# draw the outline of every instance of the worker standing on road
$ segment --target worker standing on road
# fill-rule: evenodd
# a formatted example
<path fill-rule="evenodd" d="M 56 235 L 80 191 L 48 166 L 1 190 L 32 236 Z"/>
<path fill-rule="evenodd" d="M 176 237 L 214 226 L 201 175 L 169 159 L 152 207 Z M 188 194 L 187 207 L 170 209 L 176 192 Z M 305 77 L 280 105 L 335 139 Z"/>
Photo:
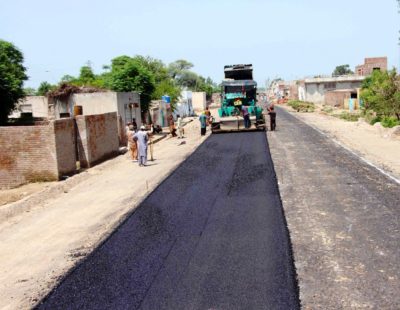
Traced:
<path fill-rule="evenodd" d="M 138 160 L 137 142 L 135 138 L 134 137 L 135 134 L 133 125 L 131 123 L 128 127 L 127 137 L 128 141 L 128 143 L 127 147 L 133 161 Z"/>
<path fill-rule="evenodd" d="M 211 112 L 210 112 L 208 107 L 207 106 L 204 112 L 207 118 L 207 125 L 210 125 L 211 116 Z"/>
<path fill-rule="evenodd" d="M 276 125 L 276 113 L 274 109 L 274 107 L 275 106 L 271 105 L 268 110 L 269 111 L 268 113 L 270 117 L 270 129 L 271 131 L 275 131 Z"/>
<path fill-rule="evenodd" d="M 242 111 L 244 122 L 245 129 L 246 128 L 250 128 L 251 124 L 250 123 L 250 116 L 248 110 L 248 108 L 247 107 L 243 105 L 242 107 Z"/>
<path fill-rule="evenodd" d="M 170 134 L 173 136 L 171 137 L 175 137 L 177 136 L 176 134 L 176 130 L 173 116 L 171 114 L 168 118 L 168 123 L 170 131 Z"/>
<path fill-rule="evenodd" d="M 140 131 L 137 132 L 133 137 L 137 139 L 138 147 L 138 162 L 141 167 L 146 165 L 147 161 L 147 150 L 149 137 L 146 131 L 144 126 L 141 126 Z"/>
<path fill-rule="evenodd" d="M 205 112 L 204 112 L 200 115 L 199 119 L 201 126 L 201 134 L 203 137 L 206 133 L 207 121 L 207 115 L 206 117 Z"/>
<path fill-rule="evenodd" d="M 183 133 L 183 120 L 179 114 L 177 116 L 177 120 L 178 136 L 179 134 L 178 138 L 180 139 L 184 138 Z"/>

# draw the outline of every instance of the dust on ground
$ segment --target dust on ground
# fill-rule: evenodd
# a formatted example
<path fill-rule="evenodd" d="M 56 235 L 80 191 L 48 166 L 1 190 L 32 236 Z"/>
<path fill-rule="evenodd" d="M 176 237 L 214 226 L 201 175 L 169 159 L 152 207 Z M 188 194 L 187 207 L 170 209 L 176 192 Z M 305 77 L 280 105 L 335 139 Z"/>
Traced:
<path fill-rule="evenodd" d="M 41 182 L 39 183 L 31 183 L 20 186 L 15 188 L 9 189 L 0 190 L 0 206 L 10 203 L 18 201 L 35 193 L 42 191 L 56 183 L 57 182 Z"/>
<path fill-rule="evenodd" d="M 400 178 L 400 135 L 395 133 L 395 129 L 384 128 L 378 123 L 371 125 L 366 122 L 362 119 L 356 122 L 351 122 L 329 115 L 317 108 L 316 112 L 308 113 L 299 113 L 294 111 L 291 107 L 283 105 L 282 107 L 305 122 L 317 128 L 332 138 L 336 140 L 356 153 L 367 160 L 398 178 Z M 279 123 L 279 115 L 277 121 Z"/>

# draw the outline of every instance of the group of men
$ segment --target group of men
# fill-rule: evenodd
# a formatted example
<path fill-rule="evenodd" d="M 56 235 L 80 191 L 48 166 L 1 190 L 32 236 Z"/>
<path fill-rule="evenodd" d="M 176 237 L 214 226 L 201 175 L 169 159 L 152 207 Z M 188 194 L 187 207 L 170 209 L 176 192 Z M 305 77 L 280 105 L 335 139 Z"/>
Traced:
<path fill-rule="evenodd" d="M 142 125 L 138 131 L 135 119 L 132 122 L 127 124 L 128 149 L 133 160 L 138 162 L 139 166 L 142 167 L 146 165 L 147 161 L 147 152 L 149 140 L 149 135 L 146 130 L 145 126 Z M 173 138 L 178 136 L 178 139 L 184 138 L 183 118 L 178 114 L 177 116 L 176 126 L 172 115 L 169 116 L 168 120 L 170 132 Z M 203 137 L 205 135 L 207 126 L 212 124 L 212 117 L 211 113 L 207 107 L 203 113 L 199 116 L 200 126 L 200 133 Z M 270 117 L 270 130 L 274 131 L 276 127 L 276 114 L 273 103 L 268 108 L 268 113 Z M 245 128 L 250 128 L 251 124 L 250 119 L 250 115 L 246 106 L 242 106 L 242 112 Z M 157 133 L 161 129 L 160 126 L 156 127 L 152 125 L 152 131 Z M 178 130 L 178 135 L 176 133 Z"/>
<path fill-rule="evenodd" d="M 170 133 L 173 136 L 171 137 L 176 137 L 178 136 L 178 139 L 183 139 L 184 137 L 183 119 L 182 118 L 179 114 L 177 114 L 177 118 L 176 127 L 173 116 L 174 115 L 170 115 L 168 119 L 168 121 Z M 178 131 L 178 134 L 177 136 L 176 131 Z"/>
<path fill-rule="evenodd" d="M 201 124 L 201 135 L 205 135 L 206 133 L 206 129 L 208 125 L 212 124 L 212 118 L 211 113 L 207 107 L 205 111 L 200 115 L 199 120 Z M 270 129 L 271 131 L 275 131 L 276 127 L 276 113 L 274 108 L 274 104 L 271 104 L 268 108 L 267 110 L 270 117 Z M 244 127 L 246 128 L 251 128 L 250 114 L 248 110 L 248 107 L 243 105 L 241 111 L 241 113 L 243 117 L 244 123 Z"/>
<path fill-rule="evenodd" d="M 127 127 L 128 149 L 130 153 L 132 160 L 137 161 L 140 167 L 146 166 L 147 162 L 147 151 L 149 139 L 149 136 L 146 130 L 145 126 L 142 125 L 138 131 L 135 131 L 134 125 L 132 123 L 128 123 Z"/>
<path fill-rule="evenodd" d="M 271 131 L 275 131 L 276 127 L 276 113 L 274 107 L 274 103 L 270 104 L 267 110 L 270 117 L 270 129 Z M 250 115 L 246 106 L 242 106 L 242 113 L 244 121 L 244 124 L 245 128 L 251 128 Z"/>

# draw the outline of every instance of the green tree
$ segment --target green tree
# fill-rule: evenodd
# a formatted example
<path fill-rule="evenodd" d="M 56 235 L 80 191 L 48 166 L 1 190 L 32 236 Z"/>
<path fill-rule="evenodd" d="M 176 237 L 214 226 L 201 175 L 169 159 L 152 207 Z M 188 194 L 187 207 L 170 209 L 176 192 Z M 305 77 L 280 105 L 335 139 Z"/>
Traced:
<path fill-rule="evenodd" d="M 361 93 L 361 97 L 364 102 L 364 110 L 372 110 L 377 113 L 377 115 L 386 117 L 395 116 L 399 122 L 400 120 L 400 79 L 395 69 L 388 71 L 381 71 L 377 70 L 373 72 L 371 76 L 366 78 L 363 83 Z"/>
<path fill-rule="evenodd" d="M 178 78 L 181 74 L 189 70 L 193 67 L 193 64 L 185 60 L 181 59 L 180 60 L 176 60 L 175 62 L 169 64 L 168 68 L 168 72 L 170 76 L 174 79 Z"/>
<path fill-rule="evenodd" d="M 183 71 L 177 76 L 176 81 L 177 85 L 182 86 L 180 87 L 185 88 L 191 90 L 197 90 L 198 82 L 200 82 L 199 77 L 197 74 L 191 71 Z"/>
<path fill-rule="evenodd" d="M 37 90 L 36 95 L 41 96 L 46 96 L 48 92 L 49 92 L 55 89 L 57 87 L 53 85 L 52 85 L 46 81 L 43 81 L 39 86 Z"/>
<path fill-rule="evenodd" d="M 351 74 L 355 73 L 351 70 L 349 65 L 347 64 L 345 65 L 336 66 L 335 70 L 333 71 L 332 76 L 339 76 Z"/>
<path fill-rule="evenodd" d="M 70 75 L 65 75 L 61 78 L 60 83 L 72 83 L 76 81 L 76 78 Z"/>
<path fill-rule="evenodd" d="M 137 61 L 143 66 L 147 68 L 153 74 L 155 81 L 156 84 L 166 80 L 170 79 L 170 77 L 168 73 L 168 70 L 164 63 L 161 60 L 153 58 L 149 56 L 143 57 L 145 56 L 137 55 L 136 56 L 132 58 Z"/>
<path fill-rule="evenodd" d="M 205 92 L 207 100 L 211 99 L 213 93 L 219 93 L 220 91 L 220 87 L 216 84 L 218 83 L 213 82 L 211 78 L 209 77 L 208 76 L 205 80 L 204 78 L 200 76 L 199 79 L 199 85 L 198 89 Z"/>
<path fill-rule="evenodd" d="M 143 111 L 147 111 L 151 100 L 152 95 L 155 89 L 154 75 L 136 59 L 126 56 L 120 56 L 113 59 L 112 62 L 110 75 L 107 77 L 106 84 L 109 88 L 115 91 L 124 92 L 135 91 L 140 93 L 141 103 Z"/>
<path fill-rule="evenodd" d="M 86 65 L 81 67 L 80 72 L 79 78 L 78 80 L 80 84 L 85 85 L 90 85 L 96 78 L 95 74 L 94 74 L 92 69 L 90 65 Z"/>
<path fill-rule="evenodd" d="M 19 100 L 25 96 L 23 85 L 24 81 L 28 79 L 28 78 L 25 72 L 26 70 L 23 64 L 23 54 L 11 43 L 6 41 L 0 40 L 0 125 L 4 125 L 8 121 L 8 116 L 12 111 Z"/>
<path fill-rule="evenodd" d="M 155 88 L 152 94 L 151 99 L 156 100 L 160 100 L 163 95 L 168 95 L 171 99 L 171 106 L 172 110 L 174 110 L 179 97 L 181 92 L 180 86 L 172 79 L 168 73 L 168 69 L 164 63 L 160 60 L 147 56 L 146 57 L 139 55 L 132 58 L 150 71 L 154 77 L 155 84 Z"/>
<path fill-rule="evenodd" d="M 181 92 L 181 91 L 180 87 L 176 86 L 174 82 L 170 79 L 166 79 L 157 84 L 154 92 L 153 93 L 153 97 L 152 99 L 160 100 L 164 94 L 170 96 L 171 102 L 171 109 L 175 111 L 176 104 L 180 96 Z"/>

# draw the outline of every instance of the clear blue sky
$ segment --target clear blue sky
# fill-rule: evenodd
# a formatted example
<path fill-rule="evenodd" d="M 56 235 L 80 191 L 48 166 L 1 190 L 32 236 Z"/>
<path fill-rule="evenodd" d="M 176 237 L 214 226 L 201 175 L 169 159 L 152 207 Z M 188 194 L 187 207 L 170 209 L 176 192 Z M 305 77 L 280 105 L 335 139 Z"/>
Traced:
<path fill-rule="evenodd" d="M 55 83 L 65 74 L 78 75 L 80 67 L 90 60 L 96 73 L 100 73 L 103 64 L 108 64 L 112 58 L 121 55 L 148 55 L 168 63 L 181 58 L 191 61 L 195 66 L 193 70 L 218 82 L 222 79 L 224 64 L 253 63 L 256 80 L 262 85 L 267 78 L 280 77 L 290 79 L 319 74 L 330 74 L 336 65 L 348 64 L 352 67 L 363 62 L 364 57 L 388 56 L 390 68 L 399 64 L 398 32 L 400 28 L 400 16 L 397 12 L 397 0 L 345 0 L 328 1 L 312 0 L 191 0 L 112 0 L 68 0 L 0 0 L 0 38 L 14 43 L 23 52 L 30 79 L 25 85 L 36 88 L 44 80 Z"/>

